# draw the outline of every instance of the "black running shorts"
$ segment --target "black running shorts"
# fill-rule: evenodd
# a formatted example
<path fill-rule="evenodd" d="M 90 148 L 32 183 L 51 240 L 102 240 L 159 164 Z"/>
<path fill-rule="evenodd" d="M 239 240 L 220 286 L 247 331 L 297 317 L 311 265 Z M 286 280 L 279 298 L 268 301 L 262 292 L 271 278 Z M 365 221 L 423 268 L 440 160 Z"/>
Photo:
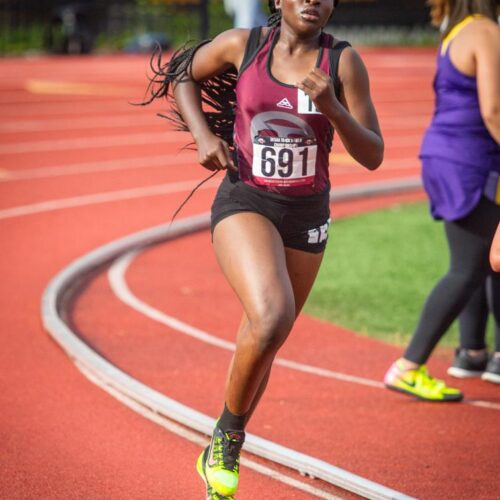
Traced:
<path fill-rule="evenodd" d="M 228 174 L 226 175 L 218 190 L 211 209 L 211 228 L 212 234 L 217 224 L 222 220 L 234 214 L 244 212 L 252 212 L 260 214 L 272 222 L 281 236 L 285 247 L 313 253 L 320 253 L 324 250 L 326 245 L 330 220 L 329 199 L 329 190 L 309 196 L 293 197 L 272 193 L 265 192 L 245 184 L 239 180 L 231 181 Z"/>

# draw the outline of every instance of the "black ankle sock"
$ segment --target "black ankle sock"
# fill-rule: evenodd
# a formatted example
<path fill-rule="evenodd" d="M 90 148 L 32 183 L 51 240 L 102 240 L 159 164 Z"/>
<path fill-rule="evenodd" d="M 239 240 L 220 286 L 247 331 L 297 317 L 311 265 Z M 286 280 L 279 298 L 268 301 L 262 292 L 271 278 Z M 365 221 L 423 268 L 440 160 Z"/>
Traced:
<path fill-rule="evenodd" d="M 219 420 L 217 425 L 225 432 L 231 430 L 243 431 L 245 426 L 246 415 L 236 415 L 230 412 L 225 404 L 223 412 Z"/>

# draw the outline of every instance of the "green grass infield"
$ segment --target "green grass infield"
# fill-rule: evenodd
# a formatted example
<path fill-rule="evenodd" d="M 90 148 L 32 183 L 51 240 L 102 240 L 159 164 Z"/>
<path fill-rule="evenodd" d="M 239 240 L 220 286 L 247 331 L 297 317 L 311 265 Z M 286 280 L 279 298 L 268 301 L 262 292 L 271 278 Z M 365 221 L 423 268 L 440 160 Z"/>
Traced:
<path fill-rule="evenodd" d="M 329 241 L 320 272 L 305 308 L 304 312 L 363 334 L 398 345 L 405 345 L 409 340 L 417 322 L 426 297 L 439 278 L 444 275 L 448 267 L 448 249 L 442 223 L 431 220 L 426 202 L 396 206 L 383 210 L 335 221 L 335 209 L 333 213 L 334 221 L 330 228 Z M 439 344 L 443 347 L 458 346 L 458 329 L 456 321 Z M 492 321 L 490 317 L 487 342 L 491 345 L 492 333 Z"/>

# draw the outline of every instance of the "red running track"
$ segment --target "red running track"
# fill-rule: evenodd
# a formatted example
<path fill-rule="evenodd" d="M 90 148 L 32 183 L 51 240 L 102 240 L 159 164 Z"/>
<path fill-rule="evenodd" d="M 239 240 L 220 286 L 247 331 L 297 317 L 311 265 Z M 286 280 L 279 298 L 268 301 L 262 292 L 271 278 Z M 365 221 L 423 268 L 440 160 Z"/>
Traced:
<path fill-rule="evenodd" d="M 165 222 L 203 174 L 191 153 L 176 154 L 186 137 L 170 132 L 154 114 L 154 108 L 132 108 L 126 102 L 142 99 L 146 61 L 139 57 L 99 57 L 78 59 L 56 58 L 1 60 L 0 227 L 2 247 L 0 303 L 2 320 L 1 465 L 0 495 L 6 498 L 201 498 L 203 491 L 192 464 L 200 448 L 139 417 L 86 380 L 43 331 L 39 317 L 39 299 L 51 277 L 74 259 L 100 245 L 137 230 Z M 495 467 L 498 456 L 498 411 L 466 405 L 440 406 L 418 403 L 381 390 L 276 368 L 269 390 L 249 430 L 419 498 L 492 498 L 499 485 Z M 75 306 L 74 319 L 83 336 L 114 363 L 165 393 L 215 417 L 218 412 L 228 354 L 192 341 L 157 324 L 124 306 L 111 292 L 104 275 L 97 276 Z M 431 80 L 435 55 L 429 50 L 369 50 L 362 52 L 370 71 L 374 96 L 387 142 L 387 159 L 380 171 L 369 173 L 351 163 L 341 148 L 334 157 L 333 186 L 418 176 L 417 146 L 432 109 Z M 131 288 L 142 300 L 220 337 L 231 339 L 239 316 L 238 306 L 216 268 L 206 232 L 152 249 L 135 260 L 127 276 Z M 304 316 L 281 356 L 326 368 L 378 380 L 399 350 Z M 246 469 L 239 498 L 310 498 L 306 494 Z M 496 388 L 477 381 L 459 384 L 470 398 L 499 402 Z M 199 192 L 183 212 L 183 217 L 206 211 L 214 194 L 213 186 Z M 333 207 L 336 214 L 376 208 L 369 202 Z M 432 362 L 438 376 L 443 374 L 447 363 L 438 358 Z M 286 434 L 280 421 L 286 419 Z"/>

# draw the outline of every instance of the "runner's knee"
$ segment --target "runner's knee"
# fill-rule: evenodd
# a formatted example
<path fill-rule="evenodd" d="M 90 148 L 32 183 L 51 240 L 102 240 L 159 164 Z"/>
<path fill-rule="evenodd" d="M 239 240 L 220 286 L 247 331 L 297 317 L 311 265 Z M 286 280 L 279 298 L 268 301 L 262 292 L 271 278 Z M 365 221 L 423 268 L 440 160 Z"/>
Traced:
<path fill-rule="evenodd" d="M 261 305 L 258 312 L 250 319 L 251 334 L 254 341 L 257 345 L 258 350 L 262 352 L 277 351 L 286 339 L 292 328 L 295 320 L 295 305 L 293 300 L 284 300 L 282 304 L 276 304 L 276 300 L 268 304 Z"/>

